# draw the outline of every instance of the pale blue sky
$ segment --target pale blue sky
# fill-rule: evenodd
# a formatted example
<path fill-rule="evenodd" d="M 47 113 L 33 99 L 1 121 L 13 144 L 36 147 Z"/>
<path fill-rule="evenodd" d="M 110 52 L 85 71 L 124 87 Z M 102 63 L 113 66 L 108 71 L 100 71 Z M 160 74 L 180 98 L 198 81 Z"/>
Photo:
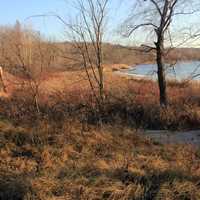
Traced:
<path fill-rule="evenodd" d="M 32 25 L 35 29 L 42 31 L 41 32 L 51 36 L 60 37 L 60 32 L 62 31 L 62 27 L 61 25 L 56 19 L 52 18 L 34 18 L 27 20 L 27 17 L 34 15 L 42 14 L 46 14 L 50 12 L 56 12 L 63 15 L 65 10 L 65 12 L 67 12 L 65 9 L 66 4 L 64 0 L 5 0 L 1 2 L 0 23 L 0 24 L 5 25 L 10 25 L 14 24 L 17 19 L 23 24 L 28 24 Z"/>
<path fill-rule="evenodd" d="M 44 18 L 32 18 L 27 20 L 27 17 L 34 15 L 45 14 L 49 13 L 54 12 L 62 16 L 62 17 L 66 17 L 74 13 L 70 6 L 73 0 L 1 0 L 0 25 L 13 25 L 18 19 L 22 24 L 26 24 L 30 25 L 35 29 L 46 35 L 58 40 L 65 40 L 66 38 L 63 33 L 63 25 L 56 19 L 52 17 Z M 131 40 L 125 40 L 117 33 L 117 29 L 119 25 L 127 16 L 130 12 L 130 2 L 131 4 L 136 0 L 110 0 L 109 9 L 109 30 L 106 36 L 106 41 L 111 41 L 115 43 L 120 43 L 127 42 L 133 42 L 141 40 L 144 31 L 141 32 L 134 37 L 134 40 L 130 39 Z M 175 25 L 175 27 L 181 26 L 183 24 L 187 25 L 195 21 L 199 21 L 200 16 L 194 18 L 189 20 L 188 16 L 184 16 L 184 21 L 182 17 Z"/>
<path fill-rule="evenodd" d="M 67 0 L 5 0 L 1 0 L 0 25 L 12 25 L 18 20 L 23 24 L 31 25 L 35 29 L 41 31 L 41 33 L 61 40 L 64 39 L 63 30 L 63 25 L 56 19 L 52 17 L 44 18 L 32 18 L 27 20 L 26 18 L 33 15 L 46 14 L 53 12 L 57 13 L 64 17 L 70 15 L 73 10 L 69 9 L 70 5 L 67 7 L 67 1 L 69 5 L 73 1 Z M 119 0 L 111 0 L 109 5 L 110 9 L 111 17 L 109 21 L 113 29 L 115 26 L 117 21 L 122 21 L 125 16 L 123 14 L 125 9 L 125 5 L 121 5 Z"/>

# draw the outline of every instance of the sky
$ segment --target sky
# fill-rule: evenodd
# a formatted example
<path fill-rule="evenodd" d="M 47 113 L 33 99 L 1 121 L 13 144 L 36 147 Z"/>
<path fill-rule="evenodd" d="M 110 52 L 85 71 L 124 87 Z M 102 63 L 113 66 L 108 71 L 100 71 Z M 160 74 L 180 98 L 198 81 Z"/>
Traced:
<path fill-rule="evenodd" d="M 45 36 L 55 40 L 62 41 L 66 40 L 66 36 L 64 33 L 64 29 L 63 25 L 56 18 L 52 17 L 30 17 L 30 16 L 43 14 L 56 13 L 64 18 L 66 18 L 73 14 L 72 4 L 73 0 L 5 0 L 1 0 L 0 25 L 11 25 L 15 24 L 16 20 L 20 20 L 21 24 L 25 24 L 30 26 L 34 29 L 41 32 L 41 34 Z M 109 11 L 108 30 L 106 36 L 105 41 L 110 41 L 114 43 L 124 43 L 132 45 L 140 41 L 144 40 L 145 31 L 141 32 L 135 36 L 134 41 L 132 38 L 128 39 L 124 39 L 118 32 L 119 30 L 119 26 L 127 17 L 131 10 L 130 6 L 130 2 L 134 3 L 135 0 L 110 0 L 109 7 Z M 174 25 L 174 27 L 178 27 L 183 24 L 187 24 L 192 22 L 187 20 L 186 16 L 184 20 L 180 19 L 179 22 Z"/>
<path fill-rule="evenodd" d="M 64 28 L 62 24 L 54 17 L 34 17 L 29 18 L 30 16 L 37 15 L 52 13 L 56 13 L 60 15 L 65 18 L 66 16 L 71 15 L 73 11 L 70 6 L 72 1 L 68 0 L 5 0 L 1 0 L 0 25 L 11 25 L 15 24 L 16 20 L 19 20 L 21 24 L 26 24 L 30 26 L 48 37 L 52 37 L 53 39 L 62 40 L 66 39 L 63 33 Z M 120 0 L 111 0 L 109 5 L 110 9 L 111 16 L 109 22 L 113 28 L 115 28 L 114 24 L 116 24 L 116 19 L 118 21 L 122 21 L 125 15 L 123 15 L 125 8 L 120 4 Z M 119 14 L 118 10 L 121 10 L 121 13 Z"/>
<path fill-rule="evenodd" d="M 34 15 L 46 14 L 50 12 L 55 12 L 63 15 L 65 10 L 65 8 L 64 10 L 65 4 L 64 0 L 7 0 L 1 2 L 0 23 L 2 25 L 11 25 L 15 23 L 18 19 L 22 24 L 26 24 L 30 25 L 35 29 L 48 36 L 50 36 L 58 38 L 61 36 L 60 32 L 61 32 L 63 28 L 59 22 L 56 19 L 52 18 L 27 18 Z"/>

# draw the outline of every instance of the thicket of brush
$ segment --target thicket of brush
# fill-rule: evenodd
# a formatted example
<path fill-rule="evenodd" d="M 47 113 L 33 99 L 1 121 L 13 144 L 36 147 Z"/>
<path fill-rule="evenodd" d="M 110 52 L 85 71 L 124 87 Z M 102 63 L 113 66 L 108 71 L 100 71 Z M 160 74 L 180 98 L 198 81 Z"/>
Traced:
<path fill-rule="evenodd" d="M 98 113 L 98 105 L 89 87 L 82 90 L 78 86 L 69 91 L 67 88 L 66 91 L 58 92 L 45 97 L 49 100 L 46 100 L 42 97 L 38 99 L 39 113 L 36 107 L 33 95 L 29 89 L 15 91 L 10 99 L 1 99 L 1 106 L 0 110 L 2 116 L 16 123 L 21 123 L 22 121 L 29 124 L 37 122 L 44 118 L 56 122 L 61 123 L 67 119 L 74 119 L 78 120 L 84 124 L 90 124 L 94 125 L 99 123 L 99 121 L 105 124 L 120 124 L 134 128 L 161 129 L 170 129 L 174 130 L 181 129 L 196 129 L 200 127 L 200 105 L 199 84 L 193 84 L 173 82 L 168 83 L 169 106 L 165 108 L 160 107 L 158 101 L 158 91 L 156 83 L 152 81 L 143 80 L 124 80 L 122 85 L 117 84 L 109 85 L 106 89 L 106 96 L 102 112 Z"/>

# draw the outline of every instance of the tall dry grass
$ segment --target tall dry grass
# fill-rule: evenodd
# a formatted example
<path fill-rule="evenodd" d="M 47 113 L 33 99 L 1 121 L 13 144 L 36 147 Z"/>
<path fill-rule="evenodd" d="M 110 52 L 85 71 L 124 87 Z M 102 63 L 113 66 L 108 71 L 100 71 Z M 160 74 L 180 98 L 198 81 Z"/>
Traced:
<path fill-rule="evenodd" d="M 38 200 L 66 199 L 73 200 L 81 199 L 85 200 L 104 199 L 115 200 L 134 199 L 147 200 L 168 199 L 172 200 L 181 199 L 191 199 L 198 200 L 200 196 L 200 189 L 199 185 L 200 175 L 200 159 L 199 150 L 193 147 L 187 146 L 180 146 L 161 145 L 157 143 L 153 143 L 148 139 L 141 138 L 134 130 L 120 125 L 111 126 L 105 125 L 100 129 L 94 126 L 89 126 L 87 131 L 82 131 L 82 123 L 68 120 L 63 123 L 62 127 L 58 127 L 57 123 L 49 123 L 48 120 L 43 120 L 35 127 L 16 126 L 5 120 L 0 120 L 1 139 L 0 154 L 1 158 L 0 163 L 0 198 L 5 200 L 9 199 Z"/>
<path fill-rule="evenodd" d="M 137 128 L 160 129 L 196 129 L 200 127 L 200 97 L 199 93 L 200 87 L 199 83 L 171 82 L 168 83 L 168 89 L 169 105 L 165 110 L 159 106 L 159 99 L 158 90 L 156 82 L 148 80 L 137 80 L 125 77 L 119 77 L 110 73 L 106 74 L 105 92 L 106 96 L 105 100 L 103 113 L 98 113 L 98 106 L 94 96 L 90 89 L 89 85 L 85 79 L 81 82 L 74 82 L 77 84 L 70 84 L 74 78 L 67 74 L 72 79 L 69 80 L 59 88 L 52 89 L 50 86 L 55 84 L 60 78 L 59 76 L 53 80 L 49 79 L 45 80 L 40 92 L 38 95 L 39 99 L 39 103 L 40 113 L 38 113 L 34 103 L 33 97 L 29 88 L 25 88 L 22 90 L 15 90 L 10 98 L 6 99 L 1 99 L 1 115 L 13 121 L 18 122 L 24 121 L 27 123 L 32 123 L 43 118 L 47 118 L 53 121 L 61 122 L 68 118 L 72 118 L 84 122 L 82 123 L 98 124 L 100 116 L 102 122 L 106 124 L 113 124 L 118 123 Z M 57 82 L 57 86 L 62 83 L 61 82 Z M 63 76 L 61 80 L 65 78 Z"/>

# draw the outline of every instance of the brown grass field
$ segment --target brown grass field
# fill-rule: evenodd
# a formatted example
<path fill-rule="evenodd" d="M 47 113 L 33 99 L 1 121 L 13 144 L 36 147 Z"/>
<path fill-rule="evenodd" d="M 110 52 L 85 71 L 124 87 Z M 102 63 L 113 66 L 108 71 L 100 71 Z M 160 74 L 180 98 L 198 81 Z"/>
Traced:
<path fill-rule="evenodd" d="M 124 64 L 119 65 L 106 65 L 104 70 L 105 76 L 106 98 L 104 118 L 102 123 L 98 124 L 95 117 L 95 104 L 84 71 L 69 71 L 44 74 L 40 80 L 39 100 L 40 114 L 37 113 L 31 97 L 31 92 L 24 79 L 16 77 L 8 73 L 5 74 L 5 82 L 7 86 L 8 94 L 1 94 L 0 122 L 0 200 L 105 200 L 196 200 L 200 199 L 200 151 L 198 147 L 186 145 L 164 145 L 139 136 L 143 128 L 180 130 L 196 129 L 200 127 L 200 97 L 199 93 L 200 87 L 198 83 L 186 83 L 168 82 L 168 95 L 170 99 L 170 105 L 165 111 L 158 106 L 158 88 L 155 82 L 148 80 L 138 80 L 125 76 L 116 75 L 113 71 L 119 68 L 128 66 Z"/>

